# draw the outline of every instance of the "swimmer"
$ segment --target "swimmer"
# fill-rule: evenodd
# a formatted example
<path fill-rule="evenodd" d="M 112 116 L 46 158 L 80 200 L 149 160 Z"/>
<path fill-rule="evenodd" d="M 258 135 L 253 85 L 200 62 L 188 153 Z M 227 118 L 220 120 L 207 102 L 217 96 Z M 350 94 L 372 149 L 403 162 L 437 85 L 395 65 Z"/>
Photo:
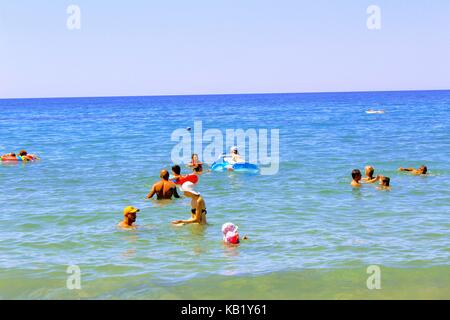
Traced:
<path fill-rule="evenodd" d="M 188 181 L 184 183 L 181 187 L 182 191 L 183 191 L 185 196 L 191 198 L 191 218 L 187 220 L 178 220 L 172 221 L 172 224 L 180 225 L 191 224 L 198 224 L 203 225 L 207 224 L 206 217 L 207 212 L 205 202 L 202 196 L 198 192 L 193 189 L 194 184 Z"/>
<path fill-rule="evenodd" d="M 234 163 L 244 163 L 245 161 L 241 156 L 238 151 L 238 148 L 235 146 L 230 149 L 231 155 L 231 157 Z"/>
<path fill-rule="evenodd" d="M 362 177 L 361 173 L 359 169 L 354 169 L 352 172 L 352 179 L 351 185 L 354 187 L 362 187 L 362 184 L 360 182 Z"/>
<path fill-rule="evenodd" d="M 374 169 L 371 165 L 365 167 L 365 173 L 366 177 L 361 179 L 362 182 L 367 183 L 374 183 L 379 180 L 379 176 L 374 177 Z"/>
<path fill-rule="evenodd" d="M 222 225 L 223 241 L 227 244 L 239 244 L 240 242 L 240 237 L 238 231 L 238 227 L 234 224 L 229 222 Z"/>
<path fill-rule="evenodd" d="M 164 169 L 160 171 L 160 175 L 161 181 L 158 182 L 154 184 L 150 192 L 147 196 L 147 200 L 148 199 L 152 198 L 156 193 L 158 200 L 167 199 L 171 200 L 173 195 L 176 199 L 181 197 L 178 195 L 176 186 L 173 182 L 169 181 L 169 172 Z"/>
<path fill-rule="evenodd" d="M 416 175 L 426 175 L 428 170 L 427 171 L 427 167 L 424 165 L 421 166 L 421 167 L 417 169 L 413 168 L 405 168 L 401 167 L 400 166 L 399 171 L 402 171 L 411 172 L 411 174 Z"/>
<path fill-rule="evenodd" d="M 199 159 L 197 154 L 192 154 L 191 161 L 187 166 L 192 168 L 195 174 L 199 174 L 199 175 L 203 173 L 203 163 L 198 161 L 200 160 Z"/>
<path fill-rule="evenodd" d="M 27 151 L 23 150 L 22 149 L 19 153 L 19 157 L 20 155 L 24 161 L 30 161 L 39 160 L 39 159 L 36 155 L 32 154 L 28 154 Z"/>
<path fill-rule="evenodd" d="M 135 222 L 137 218 L 137 213 L 141 210 L 131 206 L 129 206 L 124 209 L 124 220 L 119 223 L 118 226 L 119 228 L 128 229 L 135 229 L 136 227 Z"/>
<path fill-rule="evenodd" d="M 391 189 L 390 184 L 390 179 L 389 177 L 381 176 L 379 178 L 380 184 L 378 188 L 377 186 L 377 189 L 382 190 L 389 190 Z"/>

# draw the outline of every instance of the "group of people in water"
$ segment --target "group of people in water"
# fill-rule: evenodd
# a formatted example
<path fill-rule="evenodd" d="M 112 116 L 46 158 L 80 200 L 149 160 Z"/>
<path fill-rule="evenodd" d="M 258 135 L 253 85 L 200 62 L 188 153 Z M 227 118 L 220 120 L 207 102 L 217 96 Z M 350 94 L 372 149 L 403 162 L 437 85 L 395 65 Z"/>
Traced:
<path fill-rule="evenodd" d="M 154 183 L 146 198 L 151 199 L 156 196 L 156 200 L 171 200 L 175 198 L 181 198 L 180 193 L 191 199 L 190 210 L 191 217 L 189 219 L 172 221 L 172 224 L 176 225 L 197 224 L 204 225 L 208 222 L 206 218 L 207 214 L 206 204 L 202 195 L 198 192 L 194 188 L 198 183 L 203 172 L 203 163 L 200 162 L 197 154 L 193 154 L 191 158 L 191 162 L 186 166 L 192 170 L 191 173 L 183 175 L 181 172 L 181 168 L 178 164 L 171 167 L 171 176 L 167 169 L 160 170 L 160 180 Z M 137 214 L 140 210 L 131 206 L 124 209 L 124 219 L 119 223 L 119 227 L 124 228 L 134 228 Z M 237 147 L 232 147 L 230 151 L 230 155 L 225 155 L 236 163 L 245 162 L 239 153 Z M 225 227 L 223 231 L 224 233 L 224 239 L 235 239 L 237 231 L 232 228 Z M 230 232 L 234 232 L 231 236 L 230 237 Z"/>
<path fill-rule="evenodd" d="M 363 178 L 360 169 L 354 169 L 351 174 L 352 178 L 351 185 L 354 187 L 362 187 L 363 184 L 372 184 L 378 181 L 379 183 L 378 189 L 383 190 L 391 190 L 390 182 L 390 178 L 384 175 L 380 175 L 374 176 L 375 171 L 374 167 L 369 165 L 365 167 L 365 177 Z M 423 165 L 417 169 L 413 168 L 405 168 L 401 167 L 398 169 L 399 171 L 408 172 L 414 175 L 426 175 L 428 171 L 427 166 Z"/>

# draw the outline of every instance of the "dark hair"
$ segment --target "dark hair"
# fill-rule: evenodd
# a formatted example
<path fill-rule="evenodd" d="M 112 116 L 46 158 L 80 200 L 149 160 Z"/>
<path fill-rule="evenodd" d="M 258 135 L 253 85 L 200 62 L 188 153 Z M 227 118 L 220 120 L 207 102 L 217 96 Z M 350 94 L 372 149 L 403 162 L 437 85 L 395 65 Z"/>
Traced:
<path fill-rule="evenodd" d="M 389 186 L 390 184 L 390 178 L 388 177 L 384 177 L 382 178 L 382 182 L 383 182 L 385 186 Z"/>
<path fill-rule="evenodd" d="M 354 180 L 357 176 L 361 176 L 361 173 L 359 169 L 354 169 L 352 172 L 352 177 Z"/>
<path fill-rule="evenodd" d="M 181 169 L 179 165 L 174 165 L 173 167 L 172 165 L 172 170 L 175 174 L 180 175 L 181 173 Z"/>
<path fill-rule="evenodd" d="M 202 172 L 203 170 L 203 168 L 201 164 L 197 164 L 197 165 L 194 169 L 195 172 Z"/>
<path fill-rule="evenodd" d="M 368 171 L 368 175 L 371 179 L 372 177 L 373 179 L 374 169 L 372 166 Z"/>
<path fill-rule="evenodd" d="M 427 168 L 424 164 L 423 166 L 422 164 L 423 174 L 426 174 L 427 172 Z"/>
<path fill-rule="evenodd" d="M 168 180 L 169 178 L 169 172 L 166 170 L 161 170 L 160 175 L 161 178 L 165 180 Z"/>
<path fill-rule="evenodd" d="M 27 155 L 27 151 L 23 150 L 20 150 L 19 155 L 22 156 L 26 156 Z"/>
<path fill-rule="evenodd" d="M 197 156 L 198 159 L 198 154 L 194 153 L 193 153 L 191 157 L 191 160 L 193 160 L 194 156 Z"/>

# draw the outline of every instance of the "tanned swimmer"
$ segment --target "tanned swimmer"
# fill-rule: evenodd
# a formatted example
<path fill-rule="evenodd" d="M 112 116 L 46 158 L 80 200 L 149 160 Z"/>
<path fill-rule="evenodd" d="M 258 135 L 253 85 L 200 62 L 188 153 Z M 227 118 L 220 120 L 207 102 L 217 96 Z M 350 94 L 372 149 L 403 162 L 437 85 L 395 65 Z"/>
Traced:
<path fill-rule="evenodd" d="M 374 177 L 374 167 L 369 165 L 365 167 L 365 173 L 366 177 L 362 178 L 362 182 L 367 183 L 374 183 L 379 180 L 379 176 Z"/>
<path fill-rule="evenodd" d="M 137 218 L 137 213 L 141 210 L 131 206 L 129 206 L 124 209 L 124 220 L 119 223 L 118 226 L 119 228 L 128 229 L 135 229 L 136 227 L 135 222 Z"/>
<path fill-rule="evenodd" d="M 362 175 L 359 169 L 354 169 L 352 172 L 352 179 L 351 185 L 354 187 L 362 187 L 361 180 L 362 179 Z"/>
<path fill-rule="evenodd" d="M 172 197 L 179 198 L 181 197 L 178 195 L 176 186 L 173 182 L 169 181 L 169 173 L 168 171 L 164 169 L 165 170 L 161 170 L 160 175 L 161 181 L 158 182 L 154 184 L 150 192 L 147 196 L 148 199 L 152 198 L 155 194 L 157 195 L 157 199 L 159 200 L 168 199 L 172 199 Z"/>
<path fill-rule="evenodd" d="M 424 165 L 423 165 L 417 169 L 413 168 L 405 168 L 401 167 L 400 166 L 399 171 L 404 171 L 409 172 L 414 175 L 426 175 L 428 170 L 427 171 L 427 167 Z"/>

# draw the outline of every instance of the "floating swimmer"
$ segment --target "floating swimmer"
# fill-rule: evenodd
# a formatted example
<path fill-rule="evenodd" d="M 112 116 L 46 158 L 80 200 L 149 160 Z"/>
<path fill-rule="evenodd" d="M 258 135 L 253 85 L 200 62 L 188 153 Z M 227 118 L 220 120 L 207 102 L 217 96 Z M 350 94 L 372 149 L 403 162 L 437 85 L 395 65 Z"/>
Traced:
<path fill-rule="evenodd" d="M 28 154 L 26 150 L 21 150 L 17 156 L 16 153 L 12 152 L 13 153 L 6 154 L 0 157 L 0 161 L 5 162 L 12 162 L 10 163 L 17 162 L 30 162 L 39 160 L 41 159 L 37 156 L 33 154 Z"/>
<path fill-rule="evenodd" d="M 230 151 L 231 151 L 231 155 L 224 154 L 220 156 L 218 160 L 211 165 L 211 171 L 235 171 L 250 172 L 255 173 L 259 171 L 259 167 L 255 164 L 248 163 L 242 158 L 238 151 L 237 147 L 232 147 Z"/>
<path fill-rule="evenodd" d="M 416 175 L 426 175 L 428 170 L 427 167 L 428 166 L 423 165 L 417 169 L 413 168 L 405 168 L 401 167 L 400 166 L 399 171 L 402 171 L 411 172 L 411 174 Z"/>

